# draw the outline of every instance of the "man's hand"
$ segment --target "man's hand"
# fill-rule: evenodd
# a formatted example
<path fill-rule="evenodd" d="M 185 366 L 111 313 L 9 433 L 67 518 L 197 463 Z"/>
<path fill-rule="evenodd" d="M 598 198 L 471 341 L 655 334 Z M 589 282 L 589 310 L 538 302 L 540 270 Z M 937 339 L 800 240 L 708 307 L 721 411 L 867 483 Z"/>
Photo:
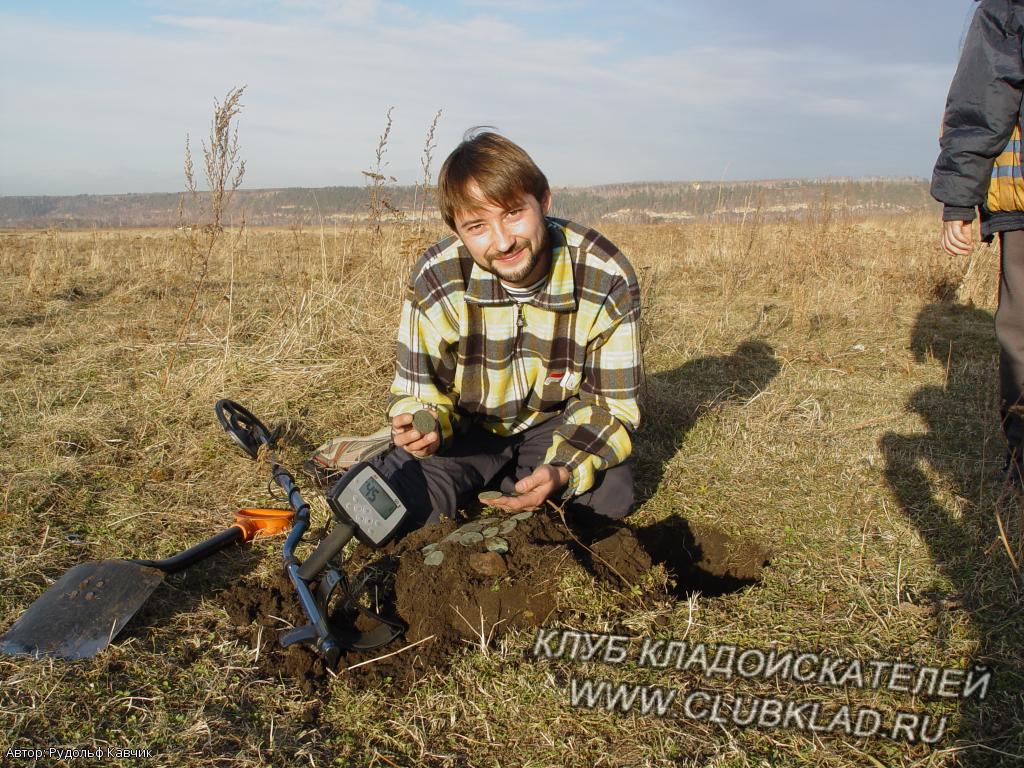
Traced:
<path fill-rule="evenodd" d="M 440 434 L 436 429 L 426 434 L 422 434 L 412 426 L 413 414 L 406 413 L 395 416 L 391 419 L 393 441 L 396 446 L 404 449 L 417 458 L 425 458 L 436 453 L 440 446 Z"/>
<path fill-rule="evenodd" d="M 973 245 L 972 223 L 968 221 L 944 221 L 941 241 L 941 245 L 948 254 L 955 256 L 966 256 L 971 252 Z"/>
<path fill-rule="evenodd" d="M 569 470 L 562 466 L 555 466 L 544 464 L 537 467 L 532 474 L 516 483 L 515 490 L 519 495 L 514 497 L 504 496 L 487 503 L 493 506 L 513 512 L 524 511 L 531 511 L 540 508 L 548 497 L 565 487 L 569 482 L 571 476 Z"/>

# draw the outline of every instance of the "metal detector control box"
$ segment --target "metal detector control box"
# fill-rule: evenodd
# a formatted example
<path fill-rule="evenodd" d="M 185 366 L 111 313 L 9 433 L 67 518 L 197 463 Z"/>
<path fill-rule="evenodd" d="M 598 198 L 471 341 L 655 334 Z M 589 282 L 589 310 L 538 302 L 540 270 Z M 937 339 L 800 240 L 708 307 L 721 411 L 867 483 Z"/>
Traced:
<path fill-rule="evenodd" d="M 355 534 L 364 544 L 376 548 L 385 545 L 400 528 L 408 514 L 408 510 L 397 494 L 388 484 L 384 477 L 367 462 L 360 462 L 349 469 L 328 492 L 326 497 L 329 505 L 337 519 L 352 524 L 355 529 Z"/>

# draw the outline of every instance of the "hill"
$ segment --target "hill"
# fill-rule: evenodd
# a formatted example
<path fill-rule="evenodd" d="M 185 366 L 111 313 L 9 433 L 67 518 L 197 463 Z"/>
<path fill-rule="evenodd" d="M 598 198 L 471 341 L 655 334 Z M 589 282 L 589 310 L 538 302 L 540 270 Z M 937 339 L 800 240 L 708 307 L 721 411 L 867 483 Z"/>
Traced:
<path fill-rule="evenodd" d="M 605 220 L 634 223 L 704 219 L 713 217 L 734 218 L 756 215 L 768 218 L 799 216 L 818 210 L 855 213 L 901 213 L 931 209 L 934 205 L 924 179 L 867 178 L 863 179 L 802 179 L 731 182 L 638 182 L 586 187 L 563 187 L 554 189 L 554 214 L 590 223 Z M 67 228 L 173 226 L 179 223 L 179 193 L 153 193 L 149 194 L 0 197 L 0 226 L 7 228 Z M 369 215 L 369 189 L 362 187 L 328 187 L 239 190 L 232 201 L 227 220 L 259 226 L 300 226 L 366 220 Z M 410 186 L 384 188 L 395 215 L 413 218 L 436 216 L 432 191 Z"/>

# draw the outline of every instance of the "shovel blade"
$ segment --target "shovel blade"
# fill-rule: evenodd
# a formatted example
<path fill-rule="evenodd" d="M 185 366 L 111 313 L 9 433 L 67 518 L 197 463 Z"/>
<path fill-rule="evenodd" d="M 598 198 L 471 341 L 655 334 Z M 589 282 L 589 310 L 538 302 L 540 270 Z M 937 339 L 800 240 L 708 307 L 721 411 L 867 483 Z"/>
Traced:
<path fill-rule="evenodd" d="M 0 639 L 0 653 L 11 655 L 52 656 L 67 659 L 88 658 L 102 651 L 129 621 L 165 577 L 164 571 L 123 560 L 108 560 L 81 564 L 68 571 L 33 603 Z"/>

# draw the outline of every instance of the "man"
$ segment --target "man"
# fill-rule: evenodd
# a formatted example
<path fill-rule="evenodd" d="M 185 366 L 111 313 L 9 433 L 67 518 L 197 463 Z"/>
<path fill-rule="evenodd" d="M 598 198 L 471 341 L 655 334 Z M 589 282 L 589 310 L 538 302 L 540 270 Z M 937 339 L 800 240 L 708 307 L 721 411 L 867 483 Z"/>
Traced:
<path fill-rule="evenodd" d="M 639 289 L 632 266 L 616 247 L 592 229 L 547 216 L 552 201 L 547 179 L 524 150 L 500 135 L 484 131 L 467 137 L 448 157 L 439 173 L 438 194 L 441 215 L 453 234 L 428 249 L 414 265 L 400 324 L 396 368 L 388 409 L 395 448 L 373 460 L 422 525 L 469 507 L 482 489 L 500 489 L 505 495 L 487 503 L 512 511 L 539 509 L 550 498 L 575 516 L 623 517 L 633 510 L 631 434 L 639 424 L 637 397 L 640 373 L 639 326 Z M 426 409 L 435 418 L 423 432 L 412 425 L 414 412 Z"/>
<path fill-rule="evenodd" d="M 952 256 L 966 256 L 973 248 L 972 224 L 977 206 L 981 211 L 981 237 L 988 242 L 999 233 L 1001 250 L 999 303 L 995 321 L 1000 354 L 1001 423 L 1007 442 L 1005 477 L 1014 488 L 1021 489 L 1024 434 L 1021 399 L 1024 382 L 1024 176 L 1021 165 L 1020 144 L 1021 103 L 1024 90 L 1024 61 L 1021 48 L 1024 37 L 1024 3 L 1013 0 L 982 0 L 976 9 L 948 95 L 940 143 L 941 151 L 934 170 L 931 192 L 944 206 L 941 245 Z"/>

